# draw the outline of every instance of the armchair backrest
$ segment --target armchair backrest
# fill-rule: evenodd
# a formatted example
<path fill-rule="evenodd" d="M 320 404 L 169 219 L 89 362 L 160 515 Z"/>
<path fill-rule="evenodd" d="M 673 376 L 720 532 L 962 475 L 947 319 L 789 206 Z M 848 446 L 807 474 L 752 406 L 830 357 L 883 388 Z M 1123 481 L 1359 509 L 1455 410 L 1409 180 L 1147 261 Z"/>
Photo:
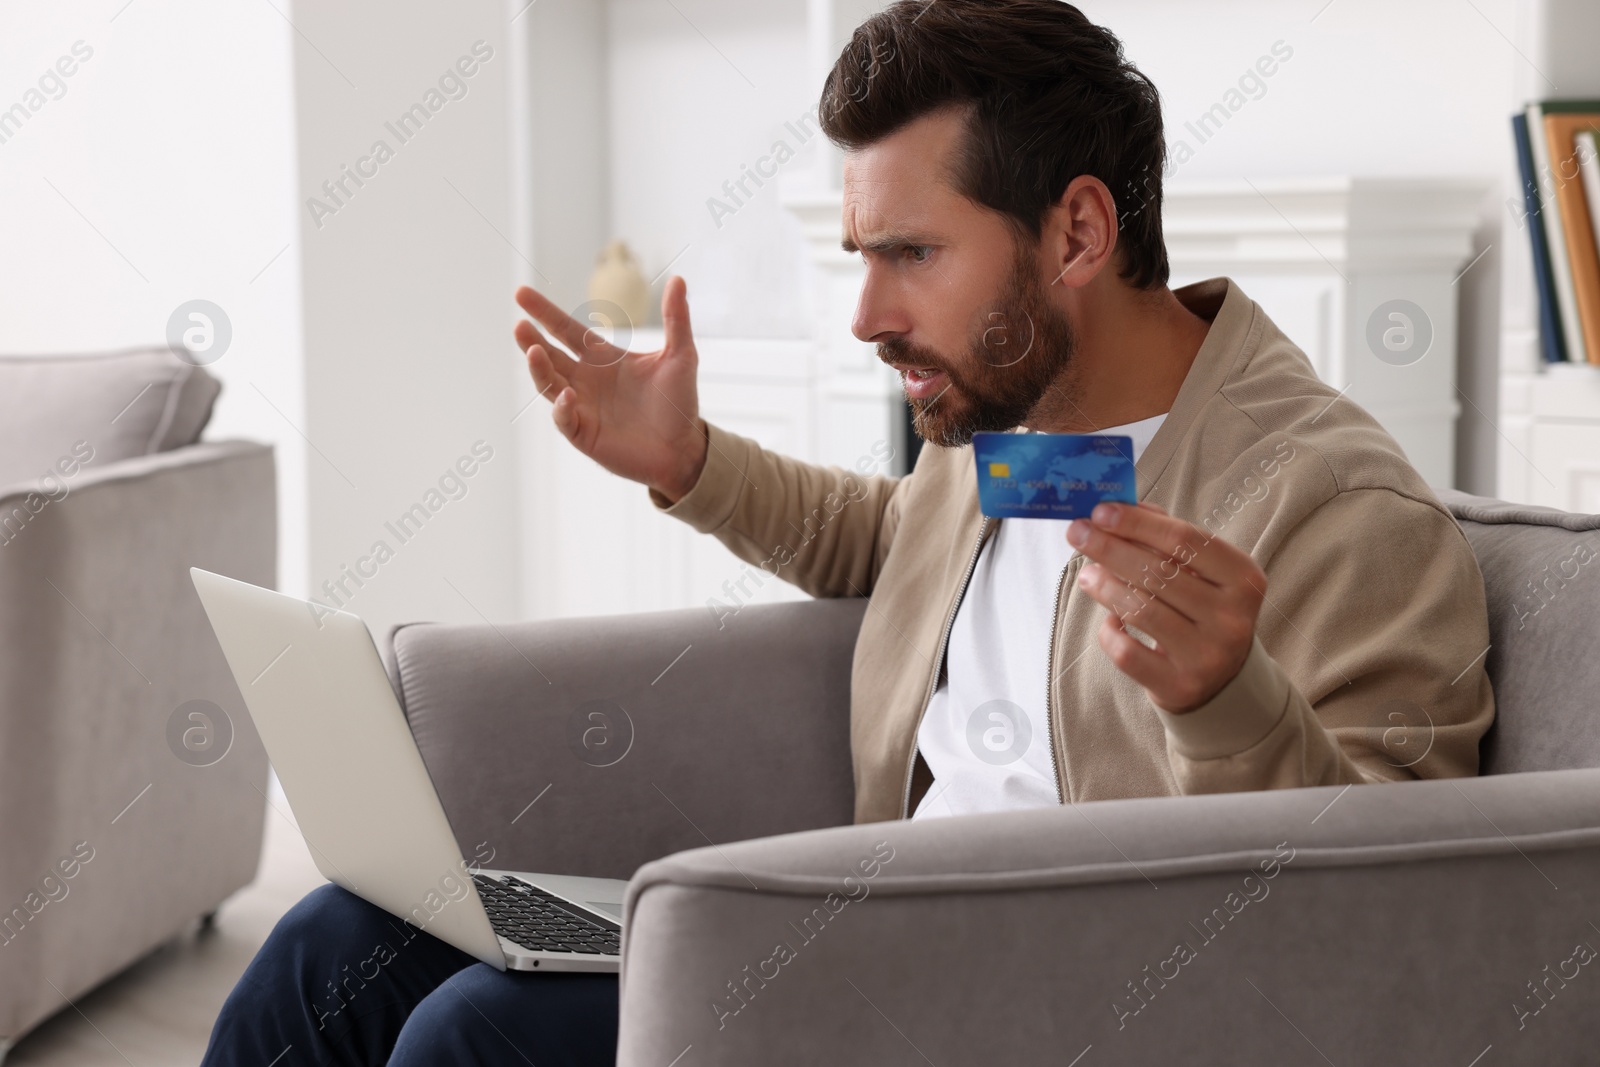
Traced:
<path fill-rule="evenodd" d="M 484 625 L 409 624 L 391 631 L 392 678 L 436 789 L 465 856 L 492 848 L 495 867 L 627 878 L 642 863 L 688 847 L 850 823 L 853 809 L 849 698 L 854 646 L 866 605 L 858 598 L 743 606 L 721 619 L 707 608 Z"/>
<path fill-rule="evenodd" d="M 1491 642 L 1486 665 L 1496 696 L 1496 721 L 1484 742 L 1481 771 L 1487 774 L 1600 766 L 1600 516 L 1522 505 L 1451 491 L 1439 491 L 1472 545 L 1485 583 Z"/>
<path fill-rule="evenodd" d="M 92 462 L 96 469 L 116 461 L 170 450 L 196 442 L 209 419 L 222 383 L 199 366 L 179 358 L 165 347 L 96 353 L 46 356 L 0 355 L 0 487 L 45 480 L 48 493 L 71 481 L 81 466 Z"/>

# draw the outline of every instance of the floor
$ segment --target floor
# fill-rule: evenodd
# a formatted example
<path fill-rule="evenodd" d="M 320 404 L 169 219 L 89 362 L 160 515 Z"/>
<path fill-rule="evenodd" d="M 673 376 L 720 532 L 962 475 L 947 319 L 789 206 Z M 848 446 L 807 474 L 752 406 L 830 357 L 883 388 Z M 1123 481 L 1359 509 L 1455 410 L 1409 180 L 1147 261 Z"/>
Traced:
<path fill-rule="evenodd" d="M 274 803 L 268 811 L 261 870 L 256 881 L 223 904 L 213 930 L 187 932 L 87 995 L 25 1036 L 4 1062 L 7 1067 L 194 1067 L 203 1054 L 213 1021 L 225 997 L 279 917 L 303 895 L 323 882 L 278 790 L 274 789 Z"/>

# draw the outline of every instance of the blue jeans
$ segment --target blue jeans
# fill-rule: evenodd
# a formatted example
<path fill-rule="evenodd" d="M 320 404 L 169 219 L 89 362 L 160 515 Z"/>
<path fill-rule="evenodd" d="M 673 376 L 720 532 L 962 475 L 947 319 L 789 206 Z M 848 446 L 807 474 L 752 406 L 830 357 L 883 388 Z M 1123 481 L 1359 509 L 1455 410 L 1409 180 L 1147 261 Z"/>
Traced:
<path fill-rule="evenodd" d="M 280 920 L 225 1002 L 214 1027 L 201 1067 L 497 1067 L 501 1065 L 552 1067 L 614 1065 L 618 1027 L 618 986 L 615 974 L 544 972 L 501 972 L 330 883 L 308 894 Z"/>

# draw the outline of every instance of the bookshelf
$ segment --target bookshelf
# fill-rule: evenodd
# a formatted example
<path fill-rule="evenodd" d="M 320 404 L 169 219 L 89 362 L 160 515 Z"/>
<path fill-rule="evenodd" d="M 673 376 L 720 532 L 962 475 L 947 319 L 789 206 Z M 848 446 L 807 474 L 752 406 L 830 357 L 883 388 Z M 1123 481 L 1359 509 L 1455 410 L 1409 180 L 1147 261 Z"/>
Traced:
<path fill-rule="evenodd" d="M 1519 10 L 1517 49 L 1528 60 L 1516 68 L 1513 98 L 1508 102 L 1505 141 L 1507 209 L 1500 222 L 1503 255 L 1499 395 L 1496 430 L 1499 439 L 1496 495 L 1508 500 L 1584 512 L 1600 512 L 1600 366 L 1588 364 L 1544 364 L 1540 356 L 1538 297 L 1528 234 L 1517 222 L 1522 213 L 1510 196 L 1520 197 L 1521 184 L 1512 143 L 1509 116 L 1532 101 L 1553 98 L 1600 98 L 1600 71 L 1588 46 L 1600 36 L 1600 7 L 1591 0 L 1528 0 Z"/>

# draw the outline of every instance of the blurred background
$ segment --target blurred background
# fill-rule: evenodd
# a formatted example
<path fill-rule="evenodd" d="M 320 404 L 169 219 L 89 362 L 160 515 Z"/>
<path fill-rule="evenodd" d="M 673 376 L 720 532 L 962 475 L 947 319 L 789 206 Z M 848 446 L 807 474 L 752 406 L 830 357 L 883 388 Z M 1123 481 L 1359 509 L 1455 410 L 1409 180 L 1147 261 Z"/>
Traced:
<path fill-rule="evenodd" d="M 0 257 L 0 352 L 65 353 L 161 342 L 172 312 L 194 298 L 214 302 L 231 322 L 231 346 L 207 368 L 225 382 L 208 434 L 271 441 L 278 453 L 280 588 L 308 597 L 341 575 L 479 439 L 495 458 L 348 603 L 379 631 L 402 619 L 506 619 L 704 604 L 740 566 L 650 511 L 643 489 L 606 478 L 556 437 L 511 338 L 514 286 L 527 282 L 576 310 L 605 243 L 625 240 L 650 286 L 650 316 L 632 343 L 648 345 L 666 276 L 683 274 L 706 363 L 706 415 L 799 455 L 849 465 L 896 429 L 894 384 L 848 334 L 852 268 L 837 252 L 837 155 L 805 123 L 840 44 L 875 4 L 829 0 L 553 0 L 436 4 L 112 1 L 69 5 L 13 4 L 0 11 L 1 105 L 10 105 L 79 40 L 94 54 L 0 146 L 0 192 L 8 216 Z M 1090 1 L 1082 9 L 1114 30 L 1164 95 L 1169 137 L 1193 152 L 1169 177 L 1172 203 L 1209 244 L 1173 239 L 1178 278 L 1215 274 L 1293 276 L 1335 265 L 1349 283 L 1362 196 L 1293 193 L 1294 185 L 1395 178 L 1437 183 L 1457 194 L 1429 237 L 1461 279 L 1431 363 L 1456 363 L 1428 403 L 1430 478 L 1485 493 L 1500 482 L 1502 342 L 1528 347 L 1531 287 L 1520 284 L 1505 316 L 1501 277 L 1526 274 L 1526 240 L 1505 200 L 1515 191 L 1509 115 L 1528 98 L 1555 94 L 1562 64 L 1588 70 L 1582 35 L 1551 30 L 1589 6 L 1573 0 L 1312 0 Z M 1249 290 L 1334 377 L 1345 338 L 1360 334 L 1360 309 L 1279 298 L 1264 282 Z M 390 129 L 477 45 L 488 57 L 404 143 Z M 1199 123 L 1275 47 L 1282 57 L 1224 122 Z M 736 205 L 725 190 L 783 141 L 794 153 Z M 1276 271 L 1235 243 L 1275 224 L 1288 236 Z M 1223 182 L 1256 203 L 1202 197 L 1178 204 L 1182 189 Z M 381 140 L 393 155 L 362 164 Z"/>
<path fill-rule="evenodd" d="M 607 245 L 621 240 L 633 259 L 601 273 L 649 292 L 638 321 L 594 320 L 625 346 L 657 347 L 661 288 L 672 273 L 684 276 L 702 365 L 702 415 L 800 458 L 898 475 L 912 458 L 895 377 L 849 331 L 859 264 L 839 251 L 839 155 L 814 130 L 821 82 L 855 25 L 882 5 L 862 0 L 466 0 L 447 3 L 95 0 L 0 6 L 0 355 L 67 355 L 166 344 L 170 325 L 201 305 L 215 338 L 205 368 L 224 385 L 204 437 L 268 442 L 276 452 L 277 587 L 362 614 L 378 638 L 403 621 L 491 622 L 729 603 L 745 565 L 650 507 L 644 488 L 609 477 L 562 441 L 512 339 L 514 288 L 527 283 L 582 316 Z M 1600 377 L 1593 366 L 1542 367 L 1535 288 L 1509 118 L 1532 99 L 1600 94 L 1593 54 L 1600 10 L 1589 0 L 1088 0 L 1078 6 L 1114 31 L 1163 94 L 1170 152 L 1166 213 L 1175 284 L 1229 274 L 1305 349 L 1321 375 L 1379 416 L 1434 485 L 1600 512 Z M 264 930 L 316 875 L 291 848 L 242 912 L 254 916 L 183 1025 L 203 1038 L 216 1003 Z M 1397 300 L 1420 314 L 1431 341 L 1410 360 L 1375 359 L 1369 328 Z M 61 1044 L 83 1063 L 109 1052 L 82 1026 Z M 753 600 L 799 595 L 768 581 Z"/>

